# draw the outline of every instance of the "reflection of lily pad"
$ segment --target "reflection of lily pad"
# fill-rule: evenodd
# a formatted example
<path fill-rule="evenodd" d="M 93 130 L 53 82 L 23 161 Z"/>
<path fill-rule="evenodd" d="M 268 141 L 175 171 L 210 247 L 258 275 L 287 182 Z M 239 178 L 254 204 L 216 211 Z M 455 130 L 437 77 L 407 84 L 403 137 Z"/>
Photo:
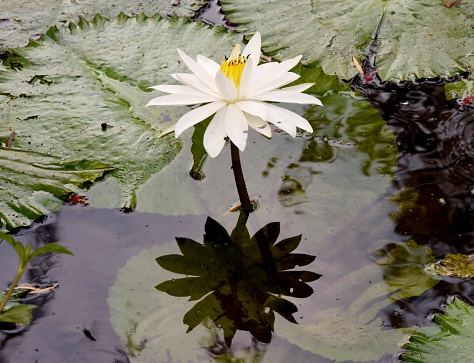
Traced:
<path fill-rule="evenodd" d="M 121 12 L 130 15 L 137 15 L 143 12 L 149 16 L 157 14 L 164 16 L 174 15 L 192 17 L 199 8 L 205 4 L 205 0 L 144 0 L 138 1 L 122 0 L 118 1 L 102 0 L 83 0 L 79 1 L 69 0 L 65 1 L 49 0 L 17 0 L 13 1 L 2 1 L 2 25 L 0 29 L 0 46 L 12 47 L 23 46 L 28 42 L 28 38 L 43 34 L 53 25 L 59 25 L 72 21 L 78 21 L 80 16 L 90 20 L 98 13 L 107 18 L 115 17 Z"/>
<path fill-rule="evenodd" d="M 474 327 L 473 307 L 456 298 L 451 305 L 447 306 L 445 315 L 436 315 L 434 320 L 435 326 L 421 328 L 421 329 L 410 337 L 410 342 L 404 345 L 405 353 L 401 354 L 404 362 L 421 363 L 469 362 L 471 362 L 474 354 L 474 350 L 472 346 L 472 334 Z"/>
<path fill-rule="evenodd" d="M 357 73 L 352 61 L 352 55 L 360 59 L 365 57 L 365 53 L 373 37 L 382 14 L 378 43 L 377 69 L 383 80 L 397 80 L 414 78 L 444 76 L 465 71 L 474 65 L 474 58 L 471 53 L 474 48 L 473 25 L 472 15 L 474 8 L 473 2 L 462 1 L 456 6 L 448 8 L 441 1 L 433 0 L 424 2 L 408 0 L 387 1 L 375 0 L 356 1 L 352 0 L 327 1 L 321 0 L 266 0 L 262 1 L 246 0 L 222 0 L 223 10 L 232 22 L 243 25 L 249 33 L 258 30 L 262 33 L 263 48 L 266 52 L 273 53 L 279 58 L 288 58 L 295 55 L 304 54 L 303 63 L 322 67 L 326 73 L 349 79 Z"/>
<path fill-rule="evenodd" d="M 143 88 L 156 83 L 172 82 L 172 78 L 168 74 L 181 71 L 183 67 L 176 52 L 169 49 L 171 43 L 193 55 L 197 54 L 201 48 L 215 49 L 216 59 L 220 59 L 238 40 L 238 35 L 228 33 L 222 28 L 213 28 L 202 23 L 176 18 L 169 20 L 159 17 L 147 18 L 143 16 L 132 18 L 122 16 L 110 22 L 98 16 L 92 22 L 82 21 L 78 24 L 59 30 L 53 27 L 43 39 L 24 48 L 9 52 L 4 62 L 8 70 L 0 72 L 1 91 L 0 98 L 3 119 L 0 128 L 0 138 L 7 139 L 12 128 L 17 134 L 14 146 L 22 150 L 29 150 L 55 156 L 63 160 L 87 160 L 92 163 L 106 164 L 115 169 L 113 176 L 119 181 L 122 192 L 122 206 L 135 207 L 135 190 L 151 176 L 170 163 L 180 149 L 181 143 L 171 135 L 158 139 L 159 131 L 174 123 L 187 107 L 149 108 L 144 107 L 152 96 L 135 86 L 139 85 Z M 21 197 L 12 193 L 13 199 Z M 37 185 L 33 190 L 42 190 Z"/>

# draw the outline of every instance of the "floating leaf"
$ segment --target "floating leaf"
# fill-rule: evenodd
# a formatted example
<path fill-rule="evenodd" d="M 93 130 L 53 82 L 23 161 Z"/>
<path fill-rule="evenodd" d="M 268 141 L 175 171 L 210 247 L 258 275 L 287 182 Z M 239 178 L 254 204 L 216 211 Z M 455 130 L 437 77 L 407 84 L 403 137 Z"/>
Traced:
<path fill-rule="evenodd" d="M 441 276 L 447 276 L 464 278 L 469 277 L 474 277 L 474 264 L 472 260 L 472 256 L 465 255 L 461 254 L 448 254 L 442 259 L 431 264 L 427 266 L 425 270 L 430 273 Z"/>
<path fill-rule="evenodd" d="M 403 346 L 404 352 L 401 357 L 404 362 L 421 363 L 468 362 L 472 360 L 473 352 L 472 343 L 472 332 L 474 329 L 474 319 L 473 315 L 474 308 L 456 297 L 452 304 L 446 307 L 446 313 L 442 315 L 436 315 L 434 319 L 435 327 L 423 327 L 415 333 L 410 336 L 410 342 Z"/>
<path fill-rule="evenodd" d="M 118 16 L 120 11 L 129 16 L 144 13 L 149 16 L 159 14 L 164 17 L 176 15 L 184 17 L 193 17 L 198 9 L 206 4 L 204 0 L 143 0 L 139 2 L 135 1 L 123 0 L 112 2 L 108 0 L 83 0 L 79 1 L 69 0 L 65 1 L 49 0 L 42 0 L 33 2 L 28 0 L 2 1 L 2 27 L 0 27 L 0 46 L 11 47 L 23 46 L 27 43 L 29 38 L 44 34 L 52 25 L 61 25 L 65 23 L 79 21 L 80 16 L 90 21 L 96 14 L 100 14 L 104 17 L 111 18 Z"/>
<path fill-rule="evenodd" d="M 106 171 L 114 170 L 105 163 L 96 162 L 64 161 L 56 157 L 32 151 L 6 148 L 0 148 L 0 167 L 2 183 L 0 185 L 0 229 L 11 229 L 18 226 L 25 225 L 42 215 L 58 210 L 62 204 L 62 200 L 71 192 L 85 183 L 90 183 L 103 176 Z"/>
<path fill-rule="evenodd" d="M 446 99 L 448 100 L 457 99 L 460 105 L 474 104 L 474 81 L 470 79 L 464 79 L 454 82 L 450 82 L 445 84 L 445 89 Z"/>
<path fill-rule="evenodd" d="M 473 2 L 460 2 L 457 6 L 448 8 L 439 1 L 433 0 L 423 2 L 408 0 L 387 1 L 375 0 L 356 1 L 352 0 L 327 1 L 321 0 L 265 0 L 261 1 L 243 0 L 222 0 L 223 10 L 232 22 L 244 26 L 247 33 L 261 32 L 264 51 L 274 55 L 281 60 L 302 54 L 304 64 L 322 67 L 327 74 L 337 74 L 340 78 L 349 79 L 358 73 L 352 61 L 353 56 L 359 59 L 365 58 L 368 47 L 373 40 L 380 22 L 376 63 L 378 73 L 383 80 L 401 80 L 428 77 L 443 77 L 466 71 L 474 66 L 474 59 L 471 54 L 474 44 L 472 15 L 474 8 Z"/>

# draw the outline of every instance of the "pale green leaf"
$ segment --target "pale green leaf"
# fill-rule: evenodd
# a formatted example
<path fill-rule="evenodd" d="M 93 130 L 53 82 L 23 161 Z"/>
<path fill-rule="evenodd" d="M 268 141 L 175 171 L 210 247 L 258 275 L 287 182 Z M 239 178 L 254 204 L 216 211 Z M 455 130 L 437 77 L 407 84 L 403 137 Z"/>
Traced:
<path fill-rule="evenodd" d="M 276 320 L 275 331 L 284 338 L 304 349 L 324 356 L 335 362 L 356 361 L 375 361 L 384 355 L 392 354 L 397 348 L 397 344 L 403 336 L 403 332 L 393 329 L 383 329 L 381 318 L 377 316 L 379 309 L 386 305 L 388 301 L 377 302 L 377 297 L 384 293 L 383 283 L 372 286 L 346 309 L 339 307 L 334 307 L 317 312 L 313 317 L 314 324 L 302 324 L 294 325 L 282 320 Z M 375 302 L 371 301 L 371 297 Z"/>
<path fill-rule="evenodd" d="M 11 323 L 16 323 L 24 325 L 30 325 L 32 318 L 32 310 L 36 308 L 36 305 L 23 304 L 19 304 L 21 305 L 16 305 L 0 313 L 0 322 Z"/>
<path fill-rule="evenodd" d="M 74 160 L 64 161 L 59 158 L 29 150 L 28 143 L 30 139 L 27 135 L 25 139 L 25 150 L 6 148 L 0 148 L 0 167 L 2 184 L 0 182 L 0 229 L 9 229 L 23 225 L 27 225 L 33 220 L 42 215 L 59 209 L 65 197 L 85 183 L 90 183 L 103 176 L 105 172 L 114 169 L 103 163 Z M 26 122 L 24 131 L 29 134 Z M 38 125 L 32 124 L 33 128 L 38 130 Z M 20 123 L 17 119 L 14 124 Z M 3 124 L 0 129 L 4 129 Z"/>
<path fill-rule="evenodd" d="M 30 254 L 31 258 L 38 256 L 41 254 L 46 253 L 66 254 L 70 255 L 74 255 L 73 253 L 63 246 L 60 245 L 56 243 L 49 243 L 35 250 Z"/>

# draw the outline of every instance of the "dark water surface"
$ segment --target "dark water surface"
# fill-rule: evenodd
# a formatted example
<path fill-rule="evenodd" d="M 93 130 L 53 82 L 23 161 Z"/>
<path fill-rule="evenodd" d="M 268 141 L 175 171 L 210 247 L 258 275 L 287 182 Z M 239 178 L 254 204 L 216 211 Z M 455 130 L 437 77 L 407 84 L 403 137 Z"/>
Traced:
<path fill-rule="evenodd" d="M 15 236 L 19 241 L 32 243 L 34 247 L 39 247 L 46 242 L 57 241 L 72 251 L 74 256 L 56 255 L 34 259 L 21 281 L 41 285 L 60 284 L 54 291 L 28 302 L 41 306 L 34 313 L 33 323 L 18 335 L 11 335 L 5 332 L 1 333 L 1 341 L 0 362 L 37 362 L 41 363 L 66 362 L 129 362 L 125 350 L 109 321 L 109 309 L 106 301 L 109 287 L 113 285 L 118 271 L 130 256 L 156 244 L 173 241 L 177 230 L 192 235 L 199 235 L 206 218 L 193 216 L 182 218 L 137 213 L 127 214 L 112 210 L 105 210 L 74 206 L 64 206 L 59 213 L 47 216 L 42 222 L 33 224 L 30 228 L 21 229 Z M 2 262 L 0 274 L 2 286 L 7 286 L 17 267 L 17 258 L 12 248 L 4 242 L 0 247 Z M 150 281 L 152 287 L 158 281 Z"/>
<path fill-rule="evenodd" d="M 395 189 L 416 196 L 410 200 L 409 205 L 396 221 L 395 232 L 418 244 L 431 248 L 434 257 L 439 259 L 451 253 L 474 254 L 474 108 L 470 104 L 464 105 L 458 100 L 446 100 L 443 80 L 427 80 L 417 83 L 407 82 L 396 84 L 374 82 L 366 84 L 358 78 L 354 84 L 380 113 L 395 134 L 399 152 L 397 173 L 392 183 Z M 474 280 L 470 278 L 458 278 L 444 277 L 437 285 L 426 291 L 420 296 L 400 301 L 384 311 L 389 325 L 396 327 L 430 324 L 432 314 L 443 312 L 445 305 L 454 295 L 474 305 Z"/>

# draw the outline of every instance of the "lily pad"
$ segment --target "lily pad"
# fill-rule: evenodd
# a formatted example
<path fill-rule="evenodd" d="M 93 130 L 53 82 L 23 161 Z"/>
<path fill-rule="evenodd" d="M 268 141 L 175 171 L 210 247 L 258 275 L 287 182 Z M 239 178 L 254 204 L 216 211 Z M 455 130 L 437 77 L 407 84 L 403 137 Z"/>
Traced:
<path fill-rule="evenodd" d="M 193 17 L 199 9 L 207 2 L 203 0 L 148 0 L 138 1 L 123 0 L 119 1 L 97 0 L 43 0 L 37 1 L 21 0 L 2 1 L 2 9 L 0 33 L 0 45 L 8 48 L 27 45 L 29 38 L 36 38 L 44 33 L 53 25 L 60 25 L 78 21 L 80 17 L 90 20 L 97 14 L 110 18 L 118 16 L 120 12 L 130 16 L 137 15 L 143 13 L 149 16 L 159 14 L 163 17 L 177 15 L 183 17 Z"/>
<path fill-rule="evenodd" d="M 122 15 L 110 22 L 97 15 L 92 22 L 83 20 L 66 28 L 53 28 L 37 42 L 31 42 L 27 47 L 7 52 L 3 63 L 8 70 L 0 72 L 0 103 L 3 119 L 0 128 L 0 137 L 6 141 L 12 130 L 16 132 L 14 147 L 22 152 L 22 157 L 31 156 L 26 151 L 58 157 L 55 163 L 70 163 L 78 160 L 77 170 L 94 163 L 107 170 L 116 169 L 111 175 L 118 180 L 122 206 L 130 209 L 136 206 L 135 190 L 151 176 L 170 163 L 181 148 L 181 142 L 171 135 L 159 139 L 160 132 L 174 123 L 189 108 L 183 107 L 144 108 L 153 95 L 140 89 L 159 83 L 171 83 L 172 79 L 169 74 L 185 71 L 176 51 L 170 51 L 169 45 L 184 49 L 194 57 L 202 48 L 213 49 L 218 60 L 239 40 L 239 35 L 226 32 L 224 28 L 212 28 L 204 23 L 175 18 L 169 20 L 157 16 L 150 18 L 143 16 L 132 18 Z M 9 221 L 9 226 L 21 225 L 47 210 L 32 213 L 15 208 L 23 220 Z M 19 195 L 13 188 L 6 203 L 15 204 L 15 199 L 26 198 L 26 193 Z M 37 182 L 22 181 L 30 189 L 42 191 Z M 49 179 L 65 180 L 59 173 L 50 173 Z M 60 197 L 67 193 L 66 189 L 55 189 L 55 195 Z M 17 183 L 13 176 L 8 176 L 12 183 Z M 23 171 L 19 165 L 11 168 Z M 92 181 L 103 174 L 96 174 Z M 57 180 L 54 185 L 59 188 Z"/>
<path fill-rule="evenodd" d="M 42 215 L 59 209 L 65 197 L 70 193 L 75 191 L 86 183 L 90 183 L 103 176 L 105 172 L 114 168 L 100 162 L 74 161 L 64 161 L 59 158 L 48 155 L 26 150 L 19 150 L 1 147 L 0 152 L 0 166 L 2 182 L 0 186 L 0 229 L 4 230 L 28 224 L 33 220 Z"/>
<path fill-rule="evenodd" d="M 446 83 L 445 88 L 446 100 L 453 100 L 453 99 L 457 100 L 460 105 L 466 105 L 474 103 L 474 81 L 471 79 L 464 79 L 454 82 Z"/>
<path fill-rule="evenodd" d="M 471 362 L 474 351 L 472 347 L 472 332 L 474 328 L 474 308 L 456 297 L 452 304 L 447 306 L 445 315 L 436 315 L 434 321 L 436 327 L 428 327 L 422 328 L 417 332 L 410 336 L 410 342 L 403 346 L 404 352 L 401 357 L 404 362 L 421 363 L 462 362 Z"/>
<path fill-rule="evenodd" d="M 222 0 L 223 10 L 232 22 L 243 26 L 246 33 L 253 33 L 258 30 L 262 33 L 263 50 L 279 58 L 287 58 L 303 53 L 303 63 L 312 66 L 321 66 L 327 74 L 336 74 L 341 78 L 348 79 L 354 76 L 357 72 L 352 60 L 353 55 L 360 60 L 366 57 L 368 48 L 377 34 L 378 38 L 377 58 L 376 62 L 378 73 L 383 80 L 402 80 L 426 77 L 443 77 L 466 71 L 474 66 L 472 51 L 474 47 L 474 21 L 472 17 L 474 6 L 472 2 L 461 2 L 454 6 L 448 7 L 438 0 L 423 1 L 399 0 L 388 1 L 376 0 L 342 0 L 329 2 L 321 0 L 265 0 L 261 1 L 243 0 Z"/>

